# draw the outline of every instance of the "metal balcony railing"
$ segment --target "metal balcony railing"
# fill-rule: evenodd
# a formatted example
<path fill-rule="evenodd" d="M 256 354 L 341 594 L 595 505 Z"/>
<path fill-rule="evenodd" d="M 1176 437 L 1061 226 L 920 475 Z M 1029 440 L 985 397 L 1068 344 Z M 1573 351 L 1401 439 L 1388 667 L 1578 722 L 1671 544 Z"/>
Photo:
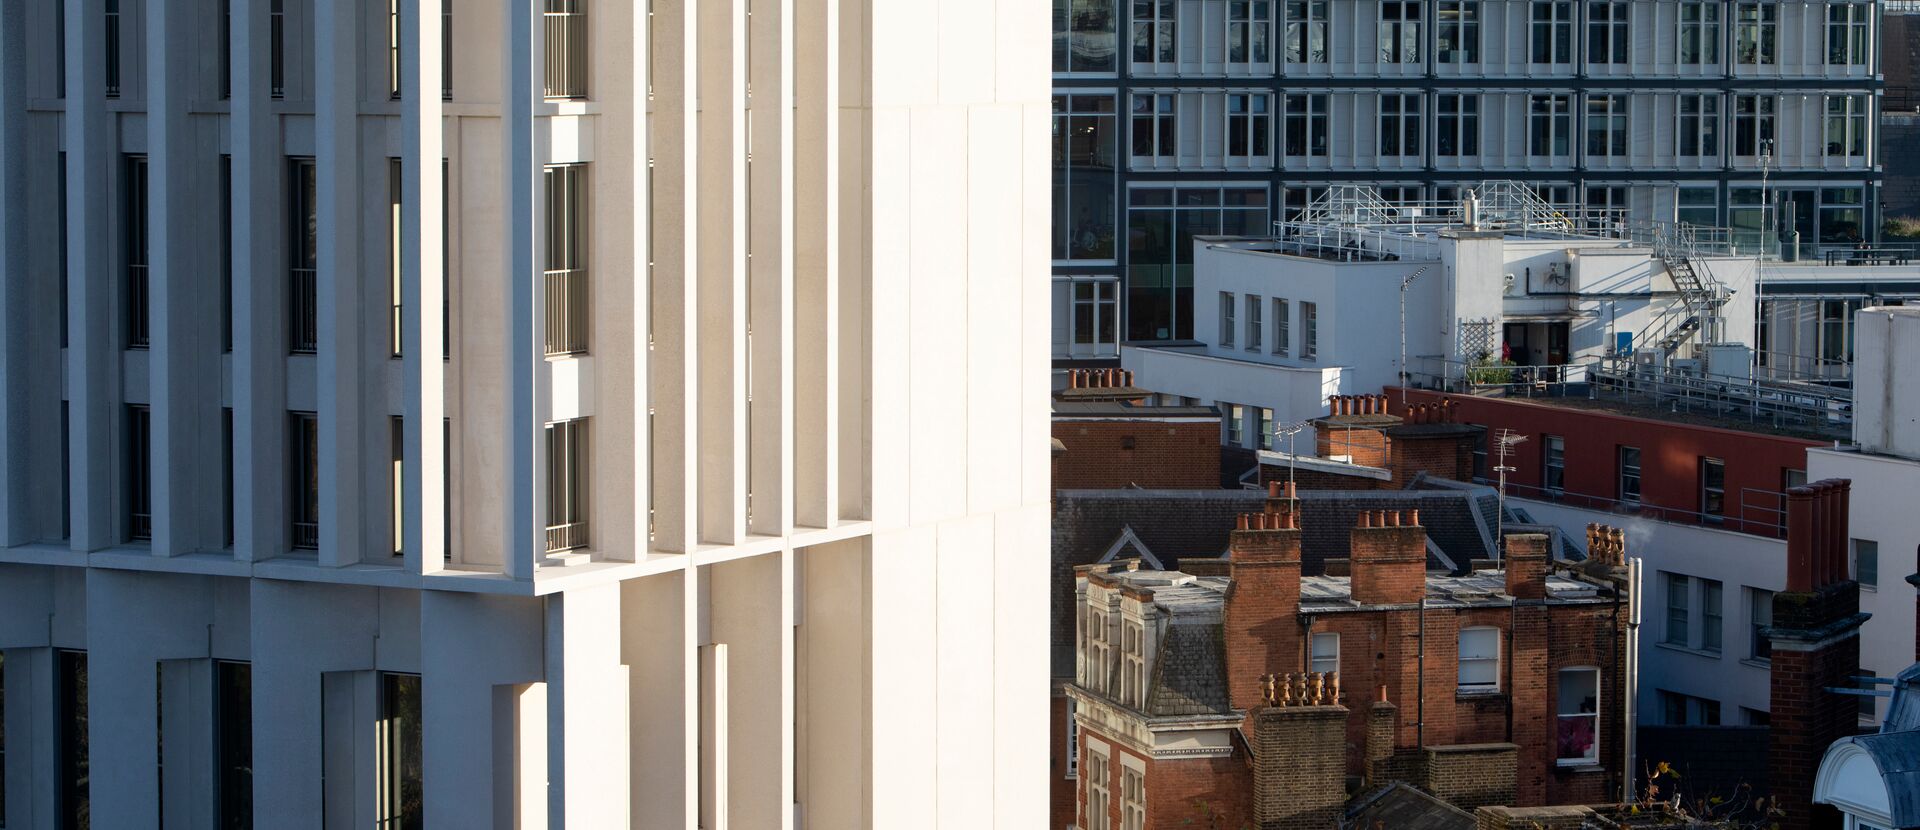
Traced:
<path fill-rule="evenodd" d="M 319 545 L 319 530 L 317 521 L 293 521 L 292 526 L 292 547 L 299 549 L 317 549 Z"/>
<path fill-rule="evenodd" d="M 314 268 L 295 268 L 291 270 L 290 299 L 290 351 L 297 353 L 313 353 L 317 347 L 317 276 Z"/>
<path fill-rule="evenodd" d="M 584 548 L 588 545 L 588 522 L 583 520 L 555 525 L 549 525 L 546 529 L 546 548 L 548 552 L 554 552 Z"/>
<path fill-rule="evenodd" d="M 129 264 L 128 269 L 127 300 L 127 348 L 148 348 L 150 341 L 150 302 L 148 270 L 146 265 Z"/>
<path fill-rule="evenodd" d="M 544 94 L 549 99 L 575 99 L 587 97 L 588 58 L 587 41 L 588 34 L 584 0 L 548 0 L 544 15 L 545 55 Z"/>
<path fill-rule="evenodd" d="M 586 268 L 545 271 L 545 355 L 556 356 L 583 353 L 587 351 L 588 286 Z"/>
<path fill-rule="evenodd" d="M 135 540 L 150 540 L 152 536 L 152 528 L 151 513 L 135 512 L 130 515 L 130 537 Z"/>

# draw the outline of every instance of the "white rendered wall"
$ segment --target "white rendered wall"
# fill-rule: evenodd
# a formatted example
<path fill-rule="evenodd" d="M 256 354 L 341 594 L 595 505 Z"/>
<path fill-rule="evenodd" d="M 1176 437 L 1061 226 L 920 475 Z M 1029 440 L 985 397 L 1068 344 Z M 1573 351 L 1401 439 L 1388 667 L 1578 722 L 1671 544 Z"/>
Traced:
<path fill-rule="evenodd" d="M 1860 609 L 1872 615 L 1861 629 L 1860 665 L 1883 677 L 1890 677 L 1915 661 L 1915 612 L 1914 589 L 1905 579 L 1913 574 L 1916 552 L 1920 552 L 1920 527 L 1912 518 L 1912 494 L 1920 490 L 1920 461 L 1891 455 L 1836 449 L 1811 449 L 1808 453 L 1808 481 L 1842 477 L 1852 481 L 1848 518 L 1850 539 L 1877 542 L 1878 574 L 1874 585 L 1861 584 Z M 1849 575 L 1860 578 L 1856 568 Z"/>

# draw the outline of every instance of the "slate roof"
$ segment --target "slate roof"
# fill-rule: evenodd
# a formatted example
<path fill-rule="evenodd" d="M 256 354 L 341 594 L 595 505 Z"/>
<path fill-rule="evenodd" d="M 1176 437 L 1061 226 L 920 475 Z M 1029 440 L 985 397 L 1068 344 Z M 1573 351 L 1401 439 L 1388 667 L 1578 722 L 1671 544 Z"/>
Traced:
<path fill-rule="evenodd" d="M 1920 731 L 1909 730 L 1856 736 L 1843 739 L 1835 744 L 1851 743 L 1864 750 L 1878 768 L 1889 798 L 1889 811 L 1895 828 L 1920 828 Z"/>
<path fill-rule="evenodd" d="M 1165 716 L 1230 713 L 1224 673 L 1224 631 L 1219 624 L 1176 624 L 1169 625 L 1161 643 L 1153 674 L 1146 708 L 1149 715 Z"/>
<path fill-rule="evenodd" d="M 1343 826 L 1351 830 L 1471 830 L 1477 825 L 1474 816 L 1435 797 L 1401 782 L 1394 782 L 1352 800 L 1348 807 Z"/>

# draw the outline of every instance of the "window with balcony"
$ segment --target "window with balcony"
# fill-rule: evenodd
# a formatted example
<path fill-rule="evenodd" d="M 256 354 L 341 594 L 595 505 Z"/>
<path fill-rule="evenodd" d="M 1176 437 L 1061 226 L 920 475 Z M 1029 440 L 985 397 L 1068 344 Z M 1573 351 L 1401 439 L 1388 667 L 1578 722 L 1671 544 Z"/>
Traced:
<path fill-rule="evenodd" d="M 1480 133 L 1479 94 L 1439 94 L 1436 99 L 1436 155 L 1448 157 L 1478 156 Z"/>
<path fill-rule="evenodd" d="M 588 34 L 586 10 L 587 0 L 545 0 L 544 27 L 545 65 L 544 70 L 544 95 L 550 99 L 578 99 L 587 97 L 588 63 Z"/>
<path fill-rule="evenodd" d="M 1623 65 L 1629 62 L 1630 44 L 1630 4 L 1624 0 L 1592 0 L 1587 5 L 1588 24 L 1587 60 L 1592 64 L 1608 64 Z"/>
<path fill-rule="evenodd" d="M 126 267 L 125 287 L 126 343 L 127 348 L 142 349 L 149 347 L 151 309 L 149 287 L 150 222 L 148 179 L 148 159 L 142 155 L 130 155 L 125 158 L 125 182 L 124 231 Z"/>
<path fill-rule="evenodd" d="M 1559 766 L 1598 764 L 1599 710 L 1600 673 L 1596 667 L 1565 668 L 1558 673 L 1557 706 L 1556 756 Z"/>
<path fill-rule="evenodd" d="M 1302 333 L 1300 355 L 1302 360 L 1316 360 L 1318 351 L 1318 333 L 1317 304 L 1312 302 L 1301 302 Z"/>
<path fill-rule="evenodd" d="M 1563 436 L 1545 435 L 1543 442 L 1543 486 L 1548 493 L 1556 496 L 1565 492 L 1565 440 Z"/>
<path fill-rule="evenodd" d="M 1264 340 L 1263 322 L 1264 306 L 1262 297 L 1250 294 L 1245 296 L 1245 310 L 1247 318 L 1247 332 L 1245 348 L 1250 351 L 1260 351 Z"/>
<path fill-rule="evenodd" d="M 1422 3 L 1415 0 L 1382 0 L 1380 7 L 1380 16 L 1377 29 L 1380 62 L 1391 64 L 1414 64 L 1420 62 Z"/>
<path fill-rule="evenodd" d="M 149 407 L 142 405 L 129 405 L 126 409 L 126 490 L 128 495 L 127 538 L 134 541 L 142 541 L 152 539 L 152 467 L 151 420 Z"/>
<path fill-rule="evenodd" d="M 1627 154 L 1628 130 L 1627 97 L 1622 95 L 1596 95 L 1588 95 L 1586 102 L 1586 152 L 1589 157 L 1623 157 Z"/>
<path fill-rule="evenodd" d="M 1720 154 L 1719 135 L 1719 95 L 1710 94 L 1683 94 L 1678 97 L 1678 117 L 1677 150 L 1679 155 L 1685 157 L 1716 157 Z"/>
<path fill-rule="evenodd" d="M 1175 62 L 1176 38 L 1176 5 L 1174 0 L 1135 0 L 1132 4 L 1132 64 L 1139 65 L 1162 63 L 1171 64 Z"/>
<path fill-rule="evenodd" d="M 1270 50 L 1272 0 L 1228 0 L 1227 58 L 1230 64 L 1263 64 L 1271 61 Z"/>
<path fill-rule="evenodd" d="M 1636 505 L 1641 503 L 1642 491 L 1641 451 L 1638 447 L 1622 446 L 1618 450 L 1618 490 L 1619 498 L 1622 502 Z"/>
<path fill-rule="evenodd" d="M 1286 5 L 1287 16 L 1285 30 L 1285 59 L 1287 63 L 1306 64 L 1324 64 L 1328 62 L 1328 51 L 1329 3 L 1325 0 L 1289 0 Z"/>
<path fill-rule="evenodd" d="M 1285 129 L 1285 155 L 1297 157 L 1325 157 L 1328 153 L 1328 131 L 1327 108 L 1328 96 L 1324 94 L 1292 94 L 1286 96 Z"/>
<path fill-rule="evenodd" d="M 1709 522 L 1720 522 L 1725 515 L 1725 464 L 1722 459 L 1702 457 L 1700 461 L 1699 473 L 1700 489 L 1700 511 Z"/>
<path fill-rule="evenodd" d="M 1169 93 L 1137 93 L 1132 96 L 1130 131 L 1133 155 L 1137 157 L 1170 158 L 1177 154 L 1176 124 L 1177 97 Z"/>
<path fill-rule="evenodd" d="M 1226 95 L 1227 111 L 1227 155 L 1232 158 L 1245 159 L 1258 164 L 1270 161 L 1271 154 L 1270 137 L 1271 125 L 1270 96 L 1263 93 L 1234 93 Z"/>
<path fill-rule="evenodd" d="M 1871 111 L 1870 95 L 1827 95 L 1825 101 L 1825 155 L 1830 158 L 1864 158 L 1868 137 L 1868 117 Z"/>
<path fill-rule="evenodd" d="M 1463 628 L 1458 634 L 1458 689 L 1464 692 L 1490 692 L 1499 690 L 1500 637 L 1497 629 L 1490 627 Z"/>
<path fill-rule="evenodd" d="M 1290 338 L 1289 301 L 1283 298 L 1274 298 L 1272 302 L 1274 335 L 1272 349 L 1273 354 L 1283 356 L 1288 355 Z"/>
<path fill-rule="evenodd" d="M 1480 62 L 1480 0 L 1440 0 L 1436 10 L 1437 59 L 1440 64 L 1475 64 Z"/>
<path fill-rule="evenodd" d="M 1741 94 L 1734 97 L 1734 113 L 1735 141 L 1733 152 L 1735 156 L 1756 157 L 1772 154 L 1774 146 L 1776 99 L 1773 95 L 1757 94 Z"/>
<path fill-rule="evenodd" d="M 1863 65 L 1867 63 L 1869 43 L 1868 36 L 1873 4 L 1865 3 L 1834 3 L 1827 6 L 1826 36 L 1827 40 L 1827 53 L 1826 64 L 1831 65 Z"/>
<path fill-rule="evenodd" d="M 1312 634 L 1310 670 L 1317 673 L 1323 673 L 1339 671 L 1340 638 L 1338 633 L 1330 632 L 1317 632 Z"/>
<path fill-rule="evenodd" d="M 1535 0 L 1531 6 L 1530 49 L 1531 64 L 1568 64 L 1572 62 L 1572 45 L 1574 12 L 1572 3 L 1568 0 Z"/>
<path fill-rule="evenodd" d="M 546 428 L 547 487 L 546 549 L 551 552 L 585 548 L 588 544 L 588 499 L 589 495 L 587 418 L 550 423 Z"/>
<path fill-rule="evenodd" d="M 285 4 L 286 0 L 270 0 L 269 11 L 269 86 L 270 98 L 283 99 L 286 93 L 287 31 Z"/>
<path fill-rule="evenodd" d="M 1685 575 L 1668 573 L 1664 575 L 1666 598 L 1666 621 L 1663 642 L 1670 645 L 1685 647 L 1691 644 L 1690 622 L 1691 578 Z"/>
<path fill-rule="evenodd" d="M 424 827 L 424 768 L 421 676 L 412 674 L 381 673 L 379 716 L 376 727 L 376 768 L 377 772 L 375 830 L 418 830 Z"/>
<path fill-rule="evenodd" d="M 1053 39 L 1054 43 L 1052 67 L 1055 73 L 1094 73 L 1111 74 L 1117 70 L 1115 0 L 1053 0 Z"/>
<path fill-rule="evenodd" d="M 1690 0 L 1682 3 L 1679 9 L 1677 58 L 1679 63 L 1686 65 L 1711 65 L 1719 63 L 1719 50 L 1723 3 L 1718 0 Z"/>
<path fill-rule="evenodd" d="M 220 830 L 253 830 L 252 782 L 253 751 L 251 666 L 248 662 L 216 661 L 214 667 L 215 751 L 216 827 Z"/>
<path fill-rule="evenodd" d="M 585 353 L 588 349 L 587 194 L 586 165 L 548 166 L 545 171 L 547 236 L 545 283 L 545 352 L 548 357 Z"/>
<path fill-rule="evenodd" d="M 1572 129 L 1571 96 L 1562 94 L 1529 95 L 1529 154 L 1538 157 L 1569 157 Z"/>
<path fill-rule="evenodd" d="M 289 477 L 291 536 L 290 545 L 296 549 L 317 549 L 319 545 L 319 440 L 317 415 L 310 412 L 294 412 L 290 414 Z"/>
<path fill-rule="evenodd" d="M 1778 3 L 1771 0 L 1761 0 L 1757 2 L 1741 2 L 1736 5 L 1734 27 L 1734 59 L 1738 65 L 1776 65 L 1778 57 Z"/>
<path fill-rule="evenodd" d="M 122 69 L 121 62 L 123 17 L 121 11 L 121 0 L 105 0 L 104 11 L 104 66 L 105 96 L 110 99 L 120 98 L 122 81 Z"/>
<path fill-rule="evenodd" d="M 318 253 L 317 173 L 314 158 L 297 158 L 290 161 L 290 187 L 289 234 L 290 276 L 289 295 L 290 317 L 290 351 L 294 353 L 313 353 L 317 347 L 317 271 Z"/>
<path fill-rule="evenodd" d="M 1421 137 L 1425 124 L 1421 116 L 1422 95 L 1382 93 L 1379 97 L 1380 122 L 1379 127 L 1380 155 L 1390 157 L 1418 157 L 1421 153 Z"/>

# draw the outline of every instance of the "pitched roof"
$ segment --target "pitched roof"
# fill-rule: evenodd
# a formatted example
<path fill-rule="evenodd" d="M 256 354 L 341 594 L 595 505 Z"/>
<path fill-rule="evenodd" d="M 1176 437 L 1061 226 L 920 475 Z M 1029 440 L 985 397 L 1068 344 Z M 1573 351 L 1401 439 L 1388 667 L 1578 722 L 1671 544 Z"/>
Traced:
<path fill-rule="evenodd" d="M 1471 830 L 1477 825 L 1474 816 L 1435 797 L 1406 784 L 1396 781 L 1357 798 L 1348 805 L 1343 827 L 1353 830 Z"/>
<path fill-rule="evenodd" d="M 1226 714 L 1230 712 L 1224 674 L 1224 631 L 1219 624 L 1175 624 L 1169 626 L 1160 645 L 1147 700 L 1146 710 L 1149 715 L 1175 715 Z"/>

